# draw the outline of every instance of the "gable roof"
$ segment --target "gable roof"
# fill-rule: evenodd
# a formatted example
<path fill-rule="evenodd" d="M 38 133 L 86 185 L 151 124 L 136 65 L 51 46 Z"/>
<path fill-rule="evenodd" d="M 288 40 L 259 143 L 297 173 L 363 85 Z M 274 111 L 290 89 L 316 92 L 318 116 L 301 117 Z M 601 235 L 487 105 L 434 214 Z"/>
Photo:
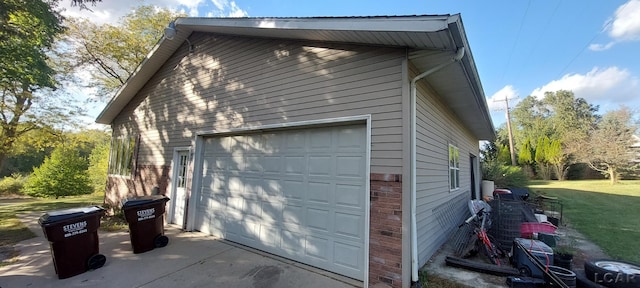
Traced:
<path fill-rule="evenodd" d="M 494 140 L 495 132 L 486 102 L 485 97 L 459 14 L 453 15 L 398 16 L 285 18 L 202 18 L 194 17 L 178 18 L 174 22 L 177 33 L 170 41 L 163 36 L 126 82 L 119 90 L 96 119 L 97 123 L 110 124 L 133 97 L 184 42 L 194 32 L 206 32 L 249 37 L 260 37 L 348 43 L 366 45 L 400 47 L 410 49 L 409 58 L 412 64 L 421 72 L 450 59 L 460 47 L 464 47 L 466 52 L 461 61 L 452 64 L 425 78 L 429 84 L 443 99 L 469 129 L 481 140 Z"/>

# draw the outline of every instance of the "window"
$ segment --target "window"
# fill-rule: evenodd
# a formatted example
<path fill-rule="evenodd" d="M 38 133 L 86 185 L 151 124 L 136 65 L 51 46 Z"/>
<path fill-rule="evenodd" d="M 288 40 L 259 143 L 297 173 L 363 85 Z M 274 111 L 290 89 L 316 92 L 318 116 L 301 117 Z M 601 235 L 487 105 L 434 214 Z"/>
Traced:
<path fill-rule="evenodd" d="M 177 187 L 180 188 L 185 188 L 186 186 L 187 170 L 189 153 L 188 155 L 188 151 L 187 153 L 180 153 L 179 156 L 178 172 Z"/>
<path fill-rule="evenodd" d="M 127 137 L 123 137 L 113 138 L 111 142 L 110 157 L 108 172 L 109 175 L 131 176 L 133 168 L 135 146 L 136 142 L 135 137 L 131 136 Z"/>
<path fill-rule="evenodd" d="M 449 174 L 450 190 L 455 190 L 460 188 L 460 184 L 459 179 L 460 175 L 459 166 L 459 160 L 460 154 L 458 148 L 452 145 L 449 145 Z"/>

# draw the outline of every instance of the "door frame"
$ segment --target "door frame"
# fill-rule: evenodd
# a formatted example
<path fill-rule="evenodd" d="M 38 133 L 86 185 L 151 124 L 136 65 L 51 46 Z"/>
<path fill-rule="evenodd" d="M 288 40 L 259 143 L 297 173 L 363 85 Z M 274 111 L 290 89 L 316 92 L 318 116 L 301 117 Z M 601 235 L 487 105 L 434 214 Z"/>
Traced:
<path fill-rule="evenodd" d="M 183 218 L 183 223 L 179 224 L 176 223 L 176 225 L 180 225 L 181 228 L 185 228 L 188 212 L 189 192 L 191 185 L 188 184 L 191 179 L 191 165 L 193 161 L 193 155 L 191 147 L 175 147 L 173 150 L 173 154 L 171 166 L 172 172 L 171 174 L 170 189 L 169 213 L 167 213 L 167 222 L 172 223 L 174 219 L 174 211 L 178 200 L 176 196 L 177 191 L 177 187 L 178 173 L 177 165 L 179 165 L 179 154 L 182 152 L 187 152 L 188 154 L 185 185 L 185 198 Z"/>
<path fill-rule="evenodd" d="M 364 287 L 368 287 L 369 269 L 370 237 L 370 194 L 371 140 L 372 120 L 371 114 L 321 119 L 256 126 L 248 126 L 236 128 L 215 130 L 196 131 L 193 142 L 195 146 L 191 163 L 193 163 L 191 171 L 193 176 L 191 183 L 191 191 L 195 191 L 188 200 L 188 206 L 195 208 L 187 210 L 186 227 L 186 231 L 194 231 L 195 227 L 197 193 L 201 193 L 202 177 L 204 147 L 206 137 L 211 137 L 256 132 L 261 132 L 272 131 L 280 129 L 300 129 L 338 125 L 342 125 L 351 123 L 355 124 L 360 123 L 365 125 L 366 141 L 365 172 L 366 177 L 365 182 L 365 216 L 364 239 L 364 273 L 363 277 Z"/>
<path fill-rule="evenodd" d="M 479 178 L 480 178 L 478 158 L 476 155 L 470 153 L 470 167 L 471 197 L 472 200 L 477 199 L 481 199 L 479 191 L 480 191 L 479 182 L 480 184 Z"/>

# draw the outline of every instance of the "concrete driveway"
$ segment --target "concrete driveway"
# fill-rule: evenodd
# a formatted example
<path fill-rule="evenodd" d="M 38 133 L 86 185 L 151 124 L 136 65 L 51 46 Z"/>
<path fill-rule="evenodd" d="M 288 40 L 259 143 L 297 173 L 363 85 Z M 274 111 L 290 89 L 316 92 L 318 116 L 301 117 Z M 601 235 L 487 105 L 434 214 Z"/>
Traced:
<path fill-rule="evenodd" d="M 0 288 L 27 287 L 257 287 L 342 287 L 349 288 L 362 286 L 362 282 L 356 281 L 278 257 L 214 238 L 198 232 L 183 232 L 173 227 L 166 227 L 165 234 L 171 240 L 166 247 L 139 254 L 133 254 L 128 232 L 99 232 L 100 252 L 108 258 L 106 264 L 101 268 L 66 279 L 59 279 L 55 273 L 48 244 L 37 221 L 39 215 L 24 215 L 21 219 L 38 237 L 21 242 L 17 246 L 21 255 L 16 263 L 0 268 Z"/>

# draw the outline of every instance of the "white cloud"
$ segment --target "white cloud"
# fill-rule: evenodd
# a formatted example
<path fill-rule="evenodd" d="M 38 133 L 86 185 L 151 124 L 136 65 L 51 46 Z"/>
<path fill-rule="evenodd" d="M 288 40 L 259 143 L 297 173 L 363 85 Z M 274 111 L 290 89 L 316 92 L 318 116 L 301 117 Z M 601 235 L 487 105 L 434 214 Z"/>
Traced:
<path fill-rule="evenodd" d="M 638 78 L 631 75 L 629 71 L 614 66 L 605 69 L 595 68 L 585 74 L 570 74 L 564 75 L 561 79 L 552 81 L 541 87 L 535 89 L 529 94 L 539 98 L 543 98 L 544 92 L 548 91 L 567 90 L 573 91 L 576 97 L 580 97 L 585 99 L 590 103 L 623 103 L 633 101 L 640 98 L 640 82 Z"/>
<path fill-rule="evenodd" d="M 512 85 L 507 85 L 500 90 L 493 94 L 487 101 L 490 110 L 494 111 L 503 110 L 505 109 L 505 99 L 509 99 L 509 104 L 512 108 L 518 101 L 519 94 L 517 90 L 516 91 Z"/>
<path fill-rule="evenodd" d="M 247 17 L 248 13 L 237 5 L 235 1 L 221 0 L 211 0 L 211 3 L 215 6 L 217 10 L 207 12 L 206 15 L 208 17 Z"/>
<path fill-rule="evenodd" d="M 97 24 L 104 24 L 106 23 L 113 24 L 117 23 L 120 18 L 128 13 L 138 6 L 143 5 L 153 5 L 157 7 L 168 8 L 177 11 L 184 12 L 190 16 L 227 17 L 247 17 L 248 13 L 237 5 L 236 1 L 220 0 L 156 0 L 148 3 L 143 1 L 119 0 L 106 0 L 87 7 L 92 11 L 85 10 L 81 10 L 77 7 L 73 7 L 61 5 L 65 10 L 61 13 L 67 17 L 80 17 L 85 18 Z"/>
<path fill-rule="evenodd" d="M 589 49 L 593 51 L 603 51 L 609 49 L 615 45 L 615 41 L 614 43 L 613 41 L 606 44 L 593 44 L 589 45 Z"/>
<path fill-rule="evenodd" d="M 631 0 L 617 8 L 614 14 L 612 21 L 608 29 L 610 36 L 615 39 L 623 41 L 633 41 L 640 40 L 640 0 Z"/>
<path fill-rule="evenodd" d="M 617 42 L 630 41 L 636 41 L 640 40 L 640 0 L 630 0 L 617 8 L 613 16 L 604 23 L 603 28 L 613 40 L 606 44 L 590 44 L 589 49 L 593 51 L 604 51 L 614 46 Z"/>

